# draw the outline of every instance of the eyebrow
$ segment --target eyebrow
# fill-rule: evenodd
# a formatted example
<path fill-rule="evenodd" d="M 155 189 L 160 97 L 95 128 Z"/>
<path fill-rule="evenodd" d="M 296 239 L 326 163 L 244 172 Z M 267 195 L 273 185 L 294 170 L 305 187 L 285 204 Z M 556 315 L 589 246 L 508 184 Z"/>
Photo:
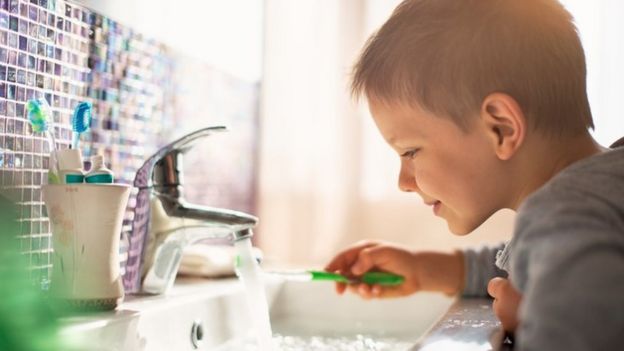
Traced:
<path fill-rule="evenodd" d="M 388 143 L 400 149 L 409 149 L 415 147 L 411 144 L 415 144 L 415 140 L 410 139 L 410 140 L 407 144 L 397 143 L 397 136 L 393 135 L 388 139 Z M 417 138 L 421 140 L 422 140 L 423 136 L 421 133 L 415 132 L 413 134 L 413 138 Z"/>

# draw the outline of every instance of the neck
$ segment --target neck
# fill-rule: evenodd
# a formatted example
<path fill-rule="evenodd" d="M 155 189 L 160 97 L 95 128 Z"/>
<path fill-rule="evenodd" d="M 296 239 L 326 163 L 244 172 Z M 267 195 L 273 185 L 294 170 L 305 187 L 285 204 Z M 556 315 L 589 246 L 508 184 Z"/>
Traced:
<path fill-rule="evenodd" d="M 607 150 L 598 144 L 588 132 L 581 135 L 572 137 L 564 137 L 553 140 L 549 140 L 546 138 L 533 138 L 533 140 L 528 140 L 522 153 L 518 155 L 517 167 L 514 173 L 514 178 L 522 180 L 518 187 L 510 199 L 510 204 L 509 208 L 517 210 L 527 197 L 540 188 L 553 177 L 567 167 L 578 161 L 594 155 L 598 154 Z"/>

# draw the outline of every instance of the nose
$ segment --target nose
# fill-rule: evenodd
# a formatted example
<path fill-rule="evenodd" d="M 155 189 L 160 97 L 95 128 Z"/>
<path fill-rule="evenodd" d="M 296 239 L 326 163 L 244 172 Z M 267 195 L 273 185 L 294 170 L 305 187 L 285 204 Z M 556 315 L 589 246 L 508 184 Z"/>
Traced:
<path fill-rule="evenodd" d="M 399 189 L 404 192 L 416 192 L 419 190 L 415 176 L 411 165 L 409 161 L 401 159 L 401 165 L 398 182 Z"/>

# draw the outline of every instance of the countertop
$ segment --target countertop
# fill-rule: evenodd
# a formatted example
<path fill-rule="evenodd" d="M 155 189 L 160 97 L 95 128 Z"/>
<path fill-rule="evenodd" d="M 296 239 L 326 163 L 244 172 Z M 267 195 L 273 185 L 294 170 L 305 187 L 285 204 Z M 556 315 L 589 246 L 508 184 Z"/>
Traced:
<path fill-rule="evenodd" d="M 514 349 L 511 341 L 502 330 L 500 323 L 492 311 L 492 301 L 488 299 L 458 299 L 449 309 L 437 323 L 432 327 L 411 351 L 479 351 L 483 350 L 506 351 Z"/>

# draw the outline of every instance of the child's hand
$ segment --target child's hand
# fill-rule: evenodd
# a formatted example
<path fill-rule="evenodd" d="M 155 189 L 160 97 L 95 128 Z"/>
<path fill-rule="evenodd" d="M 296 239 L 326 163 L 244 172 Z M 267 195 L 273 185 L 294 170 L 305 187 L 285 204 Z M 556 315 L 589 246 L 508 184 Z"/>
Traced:
<path fill-rule="evenodd" d="M 498 277 L 491 280 L 488 284 L 488 293 L 494 298 L 493 305 L 493 310 L 495 314 L 500 320 L 504 330 L 510 332 L 515 332 L 518 325 L 518 320 L 517 311 L 522 298 L 522 296 L 511 284 L 508 279 Z"/>
<path fill-rule="evenodd" d="M 417 252 L 413 252 L 396 245 L 381 242 L 366 241 L 357 244 L 341 252 L 324 268 L 328 271 L 341 273 L 348 276 L 357 277 L 369 271 L 382 271 L 402 275 L 406 280 L 399 286 L 386 286 L 361 284 L 352 284 L 336 283 L 336 291 L 341 294 L 348 289 L 366 299 L 405 296 L 418 291 L 440 291 L 449 294 L 455 294 L 461 291 L 463 284 L 463 254 L 459 252 L 452 254 Z"/>

